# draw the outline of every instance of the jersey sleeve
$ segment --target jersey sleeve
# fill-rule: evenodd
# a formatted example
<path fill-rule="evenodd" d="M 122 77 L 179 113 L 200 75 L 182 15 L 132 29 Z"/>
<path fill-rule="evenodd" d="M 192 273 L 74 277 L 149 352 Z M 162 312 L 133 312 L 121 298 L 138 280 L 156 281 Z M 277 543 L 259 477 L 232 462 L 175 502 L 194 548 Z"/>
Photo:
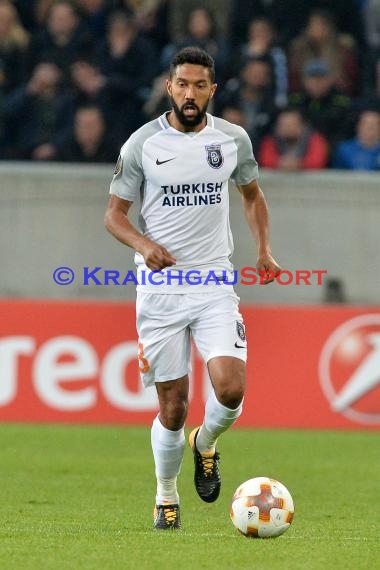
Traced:
<path fill-rule="evenodd" d="M 236 185 L 240 186 L 248 184 L 259 177 L 258 165 L 253 153 L 252 145 L 249 137 L 246 131 L 241 128 L 236 136 L 235 140 L 237 145 L 237 165 L 231 176 Z"/>
<path fill-rule="evenodd" d="M 135 143 L 133 134 L 123 146 L 118 159 L 110 186 L 110 194 L 118 196 L 120 198 L 133 202 L 138 197 L 144 177 L 142 168 L 141 151 L 141 146 Z"/>

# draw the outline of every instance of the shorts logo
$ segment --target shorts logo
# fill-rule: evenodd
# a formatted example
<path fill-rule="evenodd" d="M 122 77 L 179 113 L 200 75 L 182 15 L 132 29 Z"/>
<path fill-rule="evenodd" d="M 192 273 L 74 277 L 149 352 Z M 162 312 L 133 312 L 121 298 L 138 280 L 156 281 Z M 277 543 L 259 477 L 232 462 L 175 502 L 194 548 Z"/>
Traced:
<path fill-rule="evenodd" d="M 150 371 L 150 365 L 144 353 L 144 348 L 143 344 L 139 342 L 138 345 L 138 355 L 139 369 L 141 373 L 146 373 Z"/>
<path fill-rule="evenodd" d="M 213 144 L 215 145 L 206 145 L 205 147 L 207 155 L 207 161 L 209 165 L 213 168 L 217 169 L 221 167 L 224 161 L 223 156 L 221 150 L 221 145 Z"/>
<path fill-rule="evenodd" d="M 241 341 L 245 342 L 246 341 L 246 337 L 245 332 L 244 325 L 242 322 L 238 321 L 236 321 L 236 326 L 238 337 L 239 337 Z"/>

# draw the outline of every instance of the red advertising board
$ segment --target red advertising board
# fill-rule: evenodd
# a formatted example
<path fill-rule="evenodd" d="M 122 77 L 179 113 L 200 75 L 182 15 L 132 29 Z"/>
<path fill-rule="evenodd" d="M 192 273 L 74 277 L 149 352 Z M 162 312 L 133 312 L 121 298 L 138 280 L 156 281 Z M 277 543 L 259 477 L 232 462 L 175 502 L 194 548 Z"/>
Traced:
<path fill-rule="evenodd" d="M 139 382 L 134 305 L 121 303 L 26 301 L 2 300 L 0 304 L 0 421 L 110 423 L 149 424 L 158 411 L 154 389 L 143 390 Z M 239 420 L 239 426 L 300 428 L 380 429 L 380 307 L 320 307 L 242 306 L 249 344 L 248 385 L 243 414 Z M 198 355 L 194 353 L 191 389 L 191 402 L 188 424 L 196 424 L 202 420 L 204 403 L 210 387 L 206 368 Z"/>

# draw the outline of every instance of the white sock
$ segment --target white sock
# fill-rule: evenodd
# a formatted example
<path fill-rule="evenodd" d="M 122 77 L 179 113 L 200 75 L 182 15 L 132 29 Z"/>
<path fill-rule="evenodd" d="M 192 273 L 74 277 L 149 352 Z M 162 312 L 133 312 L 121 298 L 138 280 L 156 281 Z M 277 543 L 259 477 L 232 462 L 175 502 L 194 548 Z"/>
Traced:
<path fill-rule="evenodd" d="M 196 441 L 196 445 L 199 452 L 214 452 L 216 443 L 218 437 L 231 426 L 240 415 L 242 411 L 242 403 L 235 409 L 228 408 L 220 403 L 217 399 L 214 390 L 212 390 L 206 403 L 204 421 L 198 433 Z"/>
<path fill-rule="evenodd" d="M 163 426 L 157 416 L 153 422 L 151 432 L 151 441 L 155 464 L 155 470 L 157 481 L 157 485 L 156 504 L 173 503 L 179 503 L 179 498 L 176 484 L 178 475 L 180 471 L 185 445 L 184 427 L 177 431 L 169 430 Z"/>

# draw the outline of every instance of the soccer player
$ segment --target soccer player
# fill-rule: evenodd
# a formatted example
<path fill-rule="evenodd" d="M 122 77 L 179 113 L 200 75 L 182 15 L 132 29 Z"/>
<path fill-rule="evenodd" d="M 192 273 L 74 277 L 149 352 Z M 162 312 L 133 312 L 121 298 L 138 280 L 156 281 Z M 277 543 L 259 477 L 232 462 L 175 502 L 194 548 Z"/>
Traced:
<path fill-rule="evenodd" d="M 246 220 L 256 239 L 258 256 L 257 269 L 268 273 L 268 283 L 281 269 L 271 254 L 268 233 L 268 210 L 264 196 L 257 183 L 258 169 L 248 135 L 242 128 L 207 113 L 207 107 L 216 90 L 214 60 L 200 48 L 188 47 L 178 52 L 172 60 L 167 87 L 172 109 L 137 130 L 122 147 L 110 188 L 110 198 L 105 217 L 105 226 L 118 240 L 134 249 L 138 280 L 136 309 L 139 340 L 139 366 L 144 386 L 156 385 L 159 403 L 159 413 L 153 422 L 151 436 L 157 482 L 154 528 L 164 530 L 181 528 L 177 477 L 180 471 L 185 446 L 184 425 L 187 417 L 190 361 L 190 338 L 194 341 L 207 365 L 213 389 L 206 403 L 203 424 L 190 433 L 189 442 L 194 456 L 196 489 L 201 500 L 215 502 L 220 492 L 219 454 L 215 447 L 218 437 L 230 427 L 241 414 L 245 383 L 247 347 L 243 320 L 238 307 L 239 300 L 228 281 L 233 270 L 230 260 L 233 244 L 229 223 L 228 182 L 231 178 L 241 191 Z M 131 205 L 141 195 L 140 233 L 127 218 Z"/>

